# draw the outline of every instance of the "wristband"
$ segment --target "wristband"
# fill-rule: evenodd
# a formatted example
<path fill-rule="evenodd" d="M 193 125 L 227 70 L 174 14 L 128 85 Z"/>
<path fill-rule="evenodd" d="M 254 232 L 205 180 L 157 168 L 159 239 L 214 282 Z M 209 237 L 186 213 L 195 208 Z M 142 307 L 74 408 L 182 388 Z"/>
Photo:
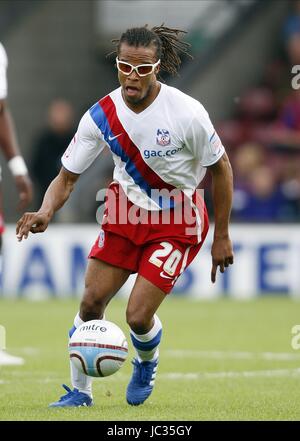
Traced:
<path fill-rule="evenodd" d="M 13 176 L 23 176 L 28 174 L 27 166 L 26 165 L 24 160 L 22 156 L 16 156 L 14 157 L 8 161 L 8 166 Z"/>

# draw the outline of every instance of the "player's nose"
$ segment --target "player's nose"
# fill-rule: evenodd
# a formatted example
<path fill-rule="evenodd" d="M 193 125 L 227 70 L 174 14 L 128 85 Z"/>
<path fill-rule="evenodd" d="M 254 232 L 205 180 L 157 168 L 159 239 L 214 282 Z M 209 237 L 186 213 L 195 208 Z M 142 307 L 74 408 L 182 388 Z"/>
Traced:
<path fill-rule="evenodd" d="M 139 80 L 140 77 L 139 76 L 135 70 L 133 70 L 129 76 L 128 74 L 128 79 L 133 80 Z"/>

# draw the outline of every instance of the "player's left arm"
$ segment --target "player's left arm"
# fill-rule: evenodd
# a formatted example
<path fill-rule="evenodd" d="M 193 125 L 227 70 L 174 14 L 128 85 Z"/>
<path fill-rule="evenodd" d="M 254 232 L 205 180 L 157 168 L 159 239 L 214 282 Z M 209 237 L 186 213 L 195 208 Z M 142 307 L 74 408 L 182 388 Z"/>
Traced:
<path fill-rule="evenodd" d="M 6 100 L 2 99 L 0 102 L 0 146 L 8 163 L 8 165 L 13 175 L 19 195 L 19 209 L 22 210 L 31 202 L 33 194 L 32 185 L 23 157 L 21 155 L 18 145 L 13 122 L 11 115 L 7 106 Z"/>
<path fill-rule="evenodd" d="M 224 273 L 226 267 L 233 263 L 234 258 L 233 255 L 232 243 L 229 234 L 229 226 L 232 203 L 233 191 L 233 177 L 232 170 L 229 159 L 225 152 L 220 159 L 214 164 L 208 167 L 212 177 L 212 192 L 214 212 L 215 221 L 215 225 L 213 241 L 211 252 L 212 260 L 211 281 L 214 283 L 216 279 L 216 273 L 219 265 L 221 273 Z"/>

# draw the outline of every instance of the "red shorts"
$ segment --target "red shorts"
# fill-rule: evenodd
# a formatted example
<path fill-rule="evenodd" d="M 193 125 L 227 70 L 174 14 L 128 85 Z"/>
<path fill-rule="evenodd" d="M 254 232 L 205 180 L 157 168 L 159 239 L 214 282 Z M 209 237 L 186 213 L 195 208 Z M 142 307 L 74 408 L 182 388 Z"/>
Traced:
<path fill-rule="evenodd" d="M 115 201 L 119 202 L 121 197 L 126 199 L 126 210 L 128 215 L 132 209 L 136 212 L 142 213 L 139 219 L 144 219 L 135 224 L 126 222 L 120 221 L 120 213 L 122 209 L 118 203 L 113 208 L 111 201 L 107 199 L 103 220 L 102 228 L 88 258 L 96 258 L 118 267 L 127 269 L 144 277 L 167 294 L 171 291 L 177 279 L 197 255 L 207 235 L 209 224 L 207 212 L 203 199 L 198 197 L 195 203 L 198 213 L 198 226 L 202 230 L 197 234 L 190 234 L 190 229 L 197 225 L 196 220 L 193 225 L 189 219 L 187 224 L 183 218 L 180 224 L 175 216 L 174 208 L 169 210 L 169 219 L 163 218 L 162 211 L 157 212 L 155 222 L 150 218 L 151 212 L 141 209 L 128 200 L 119 184 L 113 183 L 110 187 L 115 193 Z"/>

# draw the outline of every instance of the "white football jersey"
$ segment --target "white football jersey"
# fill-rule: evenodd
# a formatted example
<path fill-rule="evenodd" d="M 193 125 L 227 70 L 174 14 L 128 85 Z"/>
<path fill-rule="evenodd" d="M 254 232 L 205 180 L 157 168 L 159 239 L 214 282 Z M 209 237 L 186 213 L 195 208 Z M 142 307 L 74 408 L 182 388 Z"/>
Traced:
<path fill-rule="evenodd" d="M 3 46 L 0 41 L 0 99 L 5 99 L 7 95 L 7 77 L 6 73 L 7 69 L 7 64 L 8 64 L 6 52 Z"/>
<path fill-rule="evenodd" d="M 161 83 L 161 88 L 157 97 L 145 110 L 138 114 L 132 111 L 125 103 L 121 93 L 121 86 L 95 104 L 83 115 L 77 131 L 62 158 L 62 164 L 68 170 L 74 173 L 80 174 L 87 169 L 107 144 L 112 153 L 115 165 L 113 178 L 120 184 L 131 202 L 148 210 L 158 210 L 163 208 L 161 198 L 157 198 L 157 190 L 166 189 L 170 190 L 179 189 L 190 197 L 194 192 L 206 173 L 206 167 L 212 165 L 220 159 L 225 150 L 210 120 L 208 113 L 198 101 L 187 95 L 177 89 Z"/>

